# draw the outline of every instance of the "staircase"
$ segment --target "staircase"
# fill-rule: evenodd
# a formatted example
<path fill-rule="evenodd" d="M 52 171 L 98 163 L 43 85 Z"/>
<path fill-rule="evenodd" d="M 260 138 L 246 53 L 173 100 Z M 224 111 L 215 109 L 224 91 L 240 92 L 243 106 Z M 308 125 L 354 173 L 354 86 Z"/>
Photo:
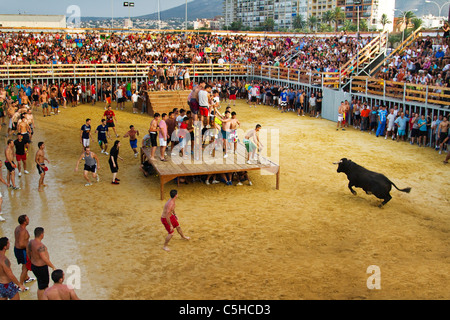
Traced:
<path fill-rule="evenodd" d="M 187 110 L 188 108 L 187 99 L 190 92 L 188 89 L 183 91 L 149 91 L 148 94 L 149 104 L 148 113 L 152 116 L 156 113 L 162 114 L 163 113 L 169 114 L 175 108 L 183 109 Z"/>
<path fill-rule="evenodd" d="M 394 50 L 378 64 L 373 68 L 371 70 L 369 76 L 375 76 L 375 75 L 380 69 L 383 66 L 393 57 L 397 54 L 401 54 L 404 50 L 418 39 L 421 35 L 420 30 L 421 32 L 422 27 L 420 27 L 417 29 L 406 39 Z"/>
<path fill-rule="evenodd" d="M 359 50 L 358 54 L 348 61 L 345 65 L 341 67 L 340 75 L 344 86 L 348 83 L 353 76 L 369 75 L 370 70 L 374 63 L 378 60 L 383 59 L 386 53 L 388 41 L 388 32 L 383 30 L 378 36 L 373 39 L 363 48 Z"/>

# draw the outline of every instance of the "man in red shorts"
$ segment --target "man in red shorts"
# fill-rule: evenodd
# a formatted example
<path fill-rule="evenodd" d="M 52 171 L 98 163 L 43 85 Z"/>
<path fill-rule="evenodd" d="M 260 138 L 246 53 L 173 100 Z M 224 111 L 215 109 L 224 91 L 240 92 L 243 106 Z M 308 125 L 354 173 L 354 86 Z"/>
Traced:
<path fill-rule="evenodd" d="M 29 147 L 29 143 L 24 140 L 22 134 L 18 134 L 17 138 L 14 142 L 16 158 L 18 166 L 17 168 L 18 170 L 18 175 L 20 178 L 22 174 L 21 171 L 21 162 L 22 162 L 25 175 L 26 174 L 28 174 L 27 168 L 26 164 L 27 156 L 26 152 Z"/>
<path fill-rule="evenodd" d="M 183 239 L 188 240 L 191 238 L 186 236 L 182 232 L 180 225 L 179 227 L 178 219 L 175 212 L 175 202 L 178 196 L 177 194 L 177 190 L 171 190 L 170 195 L 171 199 L 168 200 L 165 205 L 161 217 L 161 221 L 168 233 L 163 248 L 164 250 L 169 251 L 168 244 L 172 237 L 174 233 L 174 229 L 177 229 L 178 232 Z"/>
<path fill-rule="evenodd" d="M 202 123 L 208 127 L 209 123 L 209 108 L 210 102 L 209 104 L 210 98 L 211 100 L 210 95 L 212 88 L 211 86 L 207 84 L 203 90 L 200 90 L 198 94 L 199 102 L 200 108 L 199 106 L 200 119 Z"/>

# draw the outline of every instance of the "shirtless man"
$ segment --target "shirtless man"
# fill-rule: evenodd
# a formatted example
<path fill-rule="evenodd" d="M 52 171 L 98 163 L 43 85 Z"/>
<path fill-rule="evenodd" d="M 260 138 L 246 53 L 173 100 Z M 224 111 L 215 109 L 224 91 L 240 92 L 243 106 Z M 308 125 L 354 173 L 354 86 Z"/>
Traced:
<path fill-rule="evenodd" d="M 0 240 L 0 300 L 20 300 L 19 294 L 19 290 L 25 290 L 25 288 L 17 279 L 14 275 L 11 269 L 11 264 L 9 260 L 6 256 L 6 252 L 10 247 L 10 243 L 8 238 L 2 237 Z"/>
<path fill-rule="evenodd" d="M 263 146 L 259 139 L 259 132 L 261 128 L 261 125 L 257 124 L 255 128 L 255 129 L 249 131 L 245 136 L 243 141 L 247 151 L 248 156 L 247 157 L 247 164 L 252 164 L 251 160 L 256 160 L 255 157 L 256 151 L 261 151 Z"/>
<path fill-rule="evenodd" d="M 149 132 L 151 139 L 151 153 L 150 160 L 156 160 L 154 156 L 157 148 L 157 144 L 159 129 L 160 131 L 159 124 L 160 120 L 160 116 L 159 112 L 154 114 L 154 118 L 151 122 L 150 125 Z"/>
<path fill-rule="evenodd" d="M 234 144 L 234 153 L 237 154 L 237 143 L 238 139 L 236 131 L 239 126 L 240 128 L 240 123 L 238 119 L 236 117 L 236 112 L 232 111 L 231 114 L 230 129 L 229 142 Z"/>
<path fill-rule="evenodd" d="M 27 123 L 30 128 L 30 141 L 28 142 L 31 142 L 34 132 L 34 130 L 36 127 L 34 120 L 34 115 L 33 117 L 32 110 L 30 109 L 28 109 L 26 113 L 24 115 L 24 119 Z"/>
<path fill-rule="evenodd" d="M 14 251 L 15 256 L 17 260 L 17 263 L 22 265 L 22 269 L 20 277 L 20 284 L 28 283 L 37 279 L 33 278 L 29 278 L 28 273 L 27 262 L 29 262 L 26 252 L 26 248 L 28 244 L 30 236 L 26 228 L 29 224 L 29 219 L 27 215 L 21 215 L 18 219 L 19 226 L 16 227 L 14 233 L 15 238 Z"/>
<path fill-rule="evenodd" d="M 20 119 L 18 122 L 17 126 L 17 130 L 18 134 L 22 135 L 24 142 L 27 143 L 31 142 L 31 138 L 30 140 L 31 134 L 31 128 L 28 123 L 25 117 L 25 114 L 21 114 Z"/>
<path fill-rule="evenodd" d="M 48 288 L 49 282 L 49 272 L 48 267 L 51 267 L 54 271 L 56 268 L 52 263 L 49 258 L 49 254 L 46 247 L 42 242 L 44 235 L 44 228 L 40 227 L 36 227 L 34 231 L 35 239 L 29 241 L 27 248 L 27 255 L 31 262 L 31 269 L 37 279 L 38 287 L 37 295 L 39 300 L 43 299 L 44 290 Z"/>
<path fill-rule="evenodd" d="M 223 146 L 224 158 L 228 157 L 227 151 L 228 139 L 230 135 L 230 130 L 231 120 L 232 122 L 230 111 L 226 110 L 225 113 L 224 117 L 221 118 L 219 114 L 218 113 L 219 118 L 222 122 L 221 135 L 222 133 Z"/>
<path fill-rule="evenodd" d="M 58 92 L 56 88 L 52 88 L 50 94 L 50 102 L 52 110 L 56 116 L 58 113 L 58 107 L 57 96 Z M 66 102 L 65 98 L 63 96 L 64 102 L 64 108 L 66 108 L 65 104 Z"/>
<path fill-rule="evenodd" d="M 10 138 L 7 142 L 7 146 L 5 150 L 5 155 L 6 159 L 5 161 L 5 165 L 7 169 L 7 178 L 6 180 L 9 185 L 12 186 L 13 190 L 19 190 L 20 188 L 21 187 L 16 187 L 15 182 L 15 170 L 17 166 L 14 162 L 14 154 L 15 156 L 14 148 L 14 141 Z"/>
<path fill-rule="evenodd" d="M 129 137 L 130 146 L 132 149 L 134 153 L 134 157 L 137 158 L 138 153 L 139 154 L 137 150 L 137 136 L 139 136 L 139 130 L 136 130 L 133 125 L 130 125 L 130 130 L 124 135 L 124 139 L 125 138 Z"/>
<path fill-rule="evenodd" d="M 448 118 L 447 117 L 443 117 L 443 121 L 441 122 L 440 123 L 438 128 L 440 147 L 439 154 L 442 154 L 443 146 L 444 146 L 444 142 L 448 136 L 449 124 Z"/>
<path fill-rule="evenodd" d="M 165 205 L 161 217 L 161 221 L 168 233 L 163 248 L 164 250 L 169 251 L 168 244 L 173 236 L 174 232 L 174 228 L 176 228 L 181 237 L 186 240 L 188 240 L 191 238 L 184 235 L 178 222 L 178 219 L 175 212 L 175 206 L 176 206 L 175 202 L 178 197 L 177 190 L 170 190 L 170 196 L 172 198 L 168 200 Z"/>
<path fill-rule="evenodd" d="M 57 269 L 52 272 L 51 277 L 54 284 L 50 287 L 45 290 L 43 295 L 42 300 L 80 300 L 71 286 L 63 284 L 64 280 L 64 273 L 62 269 Z"/>
<path fill-rule="evenodd" d="M 9 119 L 9 122 L 7 135 L 8 137 L 14 133 L 16 131 L 16 127 L 13 122 L 14 119 L 13 119 L 16 114 L 17 109 L 14 103 L 10 103 L 6 111 L 6 113 Z"/>
<path fill-rule="evenodd" d="M 338 129 L 340 128 L 344 131 L 346 130 L 343 128 L 344 124 L 344 120 L 345 108 L 344 102 L 341 102 L 341 103 L 338 109 L 338 116 L 337 127 L 336 131 L 340 130 Z"/>
<path fill-rule="evenodd" d="M 38 145 L 38 151 L 36 152 L 35 161 L 38 172 L 40 176 L 38 190 L 40 192 L 44 191 L 43 187 L 47 186 L 48 185 L 44 184 L 45 173 L 48 169 L 45 165 L 45 161 L 50 162 L 45 156 L 45 146 L 44 142 L 39 142 Z"/>

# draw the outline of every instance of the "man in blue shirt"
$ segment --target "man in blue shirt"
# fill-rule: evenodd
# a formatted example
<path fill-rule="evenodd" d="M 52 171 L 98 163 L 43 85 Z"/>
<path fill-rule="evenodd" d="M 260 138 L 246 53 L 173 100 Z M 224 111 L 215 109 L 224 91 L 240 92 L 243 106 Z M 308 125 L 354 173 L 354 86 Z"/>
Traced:
<path fill-rule="evenodd" d="M 106 123 L 106 119 L 102 119 L 101 122 L 101 123 L 97 128 L 95 132 L 96 133 L 98 133 L 98 142 L 101 149 L 101 153 L 104 154 L 108 155 L 107 148 L 107 134 L 110 139 L 110 135 L 108 131 L 108 127 Z"/>
<path fill-rule="evenodd" d="M 281 113 L 286 112 L 287 112 L 286 108 L 287 108 L 288 97 L 288 93 L 286 92 L 286 88 L 283 88 L 282 92 L 280 94 L 280 101 Z"/>
<path fill-rule="evenodd" d="M 401 136 L 403 142 L 404 141 L 405 141 L 406 132 L 406 128 L 409 120 L 410 119 L 406 117 L 404 112 L 402 112 L 400 116 L 395 120 L 395 124 L 398 126 L 397 137 L 397 141 L 398 143 Z"/>
<path fill-rule="evenodd" d="M 387 115 L 386 106 L 382 106 L 380 110 L 378 112 L 378 127 L 376 133 L 376 137 L 377 137 L 384 134 L 384 132 L 386 125 L 386 121 Z"/>
<path fill-rule="evenodd" d="M 294 91 L 295 90 L 291 88 L 288 94 L 288 111 L 294 111 L 294 103 L 296 95 Z"/>
<path fill-rule="evenodd" d="M 425 146 L 427 137 L 427 122 L 425 118 L 425 115 L 421 115 L 421 117 L 418 121 L 419 131 L 419 147 L 421 146 L 422 140 L 423 138 L 423 142 L 422 146 Z"/>

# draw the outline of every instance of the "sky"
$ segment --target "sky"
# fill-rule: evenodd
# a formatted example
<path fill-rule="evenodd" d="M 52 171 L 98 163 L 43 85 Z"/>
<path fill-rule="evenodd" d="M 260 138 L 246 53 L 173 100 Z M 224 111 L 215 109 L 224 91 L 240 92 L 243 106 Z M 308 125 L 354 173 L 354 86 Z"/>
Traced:
<path fill-rule="evenodd" d="M 139 16 L 154 13 L 158 11 L 158 0 L 132 0 L 128 2 L 134 2 L 134 8 L 129 9 L 123 6 L 124 0 L 17 0 L 13 1 L 7 0 L 0 0 L 0 13 L 5 14 L 40 14 L 63 15 L 70 16 L 72 12 L 71 5 L 77 5 L 80 9 L 81 16 L 88 17 L 118 17 Z M 159 0 L 160 12 L 186 3 L 186 0 Z M 188 0 L 189 3 L 194 0 Z M 115 6 L 112 8 L 112 3 Z"/>

